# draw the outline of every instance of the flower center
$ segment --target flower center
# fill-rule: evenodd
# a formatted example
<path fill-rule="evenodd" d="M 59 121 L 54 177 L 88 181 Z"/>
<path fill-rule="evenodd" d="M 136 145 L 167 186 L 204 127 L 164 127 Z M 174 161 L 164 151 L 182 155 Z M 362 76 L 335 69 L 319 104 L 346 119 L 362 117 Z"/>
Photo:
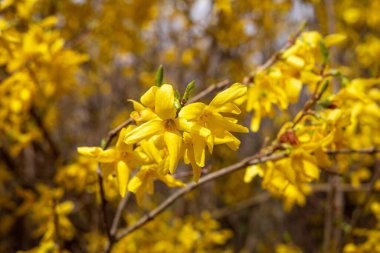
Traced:
<path fill-rule="evenodd" d="M 164 121 L 164 124 L 165 130 L 169 131 L 173 131 L 177 129 L 177 127 L 175 121 L 172 119 L 168 119 Z"/>

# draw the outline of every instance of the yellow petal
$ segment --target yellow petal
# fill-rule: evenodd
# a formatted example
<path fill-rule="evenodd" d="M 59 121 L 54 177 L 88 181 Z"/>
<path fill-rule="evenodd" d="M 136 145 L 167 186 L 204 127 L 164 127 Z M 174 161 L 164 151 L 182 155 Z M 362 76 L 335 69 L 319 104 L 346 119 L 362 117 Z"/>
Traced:
<path fill-rule="evenodd" d="M 201 167 L 204 167 L 205 163 L 205 145 L 206 147 L 205 139 L 202 137 L 201 137 L 194 135 L 192 139 L 193 145 L 194 154 L 194 158 L 196 162 L 197 165 Z"/>
<path fill-rule="evenodd" d="M 203 127 L 200 125 L 196 123 L 188 121 L 187 120 L 182 118 L 183 119 L 179 119 L 178 123 L 180 130 L 182 130 L 188 133 L 195 134 L 196 134 L 203 137 L 208 137 L 211 133 L 211 131 L 207 128 Z"/>
<path fill-rule="evenodd" d="M 124 161 L 119 161 L 117 164 L 117 176 L 119 187 L 119 189 L 121 197 L 124 197 L 126 193 L 129 179 L 129 173 L 130 173 L 129 169 L 127 165 Z"/>
<path fill-rule="evenodd" d="M 166 131 L 164 135 L 164 140 L 169 152 L 169 170 L 172 175 L 175 171 L 177 167 L 179 159 L 180 159 L 182 142 L 182 136 L 178 133 Z"/>
<path fill-rule="evenodd" d="M 327 47 L 333 46 L 334 45 L 339 44 L 346 40 L 347 38 L 348 37 L 344 34 L 340 33 L 335 33 L 337 34 L 332 34 L 325 37 L 324 42 Z"/>
<path fill-rule="evenodd" d="M 162 120 L 151 120 L 139 126 L 128 133 L 126 135 L 124 140 L 126 144 L 133 144 L 158 134 L 162 132 L 164 128 L 162 124 Z"/>
<path fill-rule="evenodd" d="M 129 182 L 128 185 L 128 190 L 134 193 L 136 193 L 146 180 L 146 174 L 147 170 L 141 169 L 140 170 Z"/>
<path fill-rule="evenodd" d="M 77 151 L 80 155 L 88 156 L 86 157 L 92 157 L 94 158 L 98 156 L 103 150 L 99 147 L 79 147 L 78 146 Z"/>
<path fill-rule="evenodd" d="M 176 115 L 176 109 L 174 105 L 174 99 L 175 99 L 173 87 L 169 84 L 165 84 L 160 87 L 159 88 L 156 93 L 155 104 L 155 111 L 160 118 L 163 119 L 174 119 Z"/>
<path fill-rule="evenodd" d="M 179 117 L 188 120 L 197 120 L 202 114 L 206 106 L 205 104 L 200 102 L 196 102 L 196 103 L 189 104 L 183 107 L 179 113 Z"/>
<path fill-rule="evenodd" d="M 147 155 L 148 155 L 150 159 L 154 161 L 158 164 L 162 161 L 162 158 L 159 151 L 156 147 L 154 143 L 150 141 L 145 141 L 145 140 L 141 142 L 141 147 L 146 154 Z"/>
<path fill-rule="evenodd" d="M 156 86 L 152 86 L 141 98 L 140 100 L 142 104 L 148 107 L 153 109 L 155 105 L 156 91 L 157 93 L 158 87 Z M 135 106 L 135 103 L 134 104 Z"/>
<path fill-rule="evenodd" d="M 247 168 L 244 177 L 244 182 L 247 183 L 251 182 L 258 174 L 261 178 L 263 176 L 264 172 L 260 166 L 258 165 L 252 165 L 248 167 Z"/>
<path fill-rule="evenodd" d="M 301 69 L 305 66 L 305 62 L 302 58 L 292 55 L 287 58 L 286 57 L 286 62 L 291 66 L 297 69 Z"/>
<path fill-rule="evenodd" d="M 247 86 L 242 84 L 236 83 L 229 88 L 217 94 L 211 102 L 210 102 L 209 106 L 216 109 L 224 105 L 224 104 L 232 102 L 246 95 L 247 93 Z"/>
<path fill-rule="evenodd" d="M 114 149 L 110 149 L 103 151 L 104 150 L 98 147 L 78 147 L 77 149 L 78 153 L 85 156 L 94 158 L 103 163 L 109 163 L 114 162 L 117 157 L 116 151 Z"/>
<path fill-rule="evenodd" d="M 310 181 L 311 180 L 318 179 L 319 177 L 319 168 L 313 163 L 307 160 L 305 160 L 303 161 L 304 165 L 304 172 Z"/>
<path fill-rule="evenodd" d="M 210 129 L 217 129 L 234 132 L 245 133 L 249 132 L 248 128 L 245 127 L 241 125 L 237 124 L 225 117 L 220 116 L 215 114 L 212 115 L 208 117 L 207 123 Z"/>
<path fill-rule="evenodd" d="M 252 117 L 250 127 L 252 132 L 256 132 L 258 131 L 260 127 L 261 119 L 260 111 L 256 110 L 255 109 L 254 115 Z"/>
<path fill-rule="evenodd" d="M 185 185 L 184 183 L 179 180 L 178 180 L 173 177 L 169 175 L 166 175 L 164 176 L 157 173 L 156 175 L 158 179 L 165 183 L 168 187 L 184 187 Z"/>
<path fill-rule="evenodd" d="M 226 104 L 225 104 L 221 107 L 217 109 L 218 112 L 225 113 L 240 114 L 241 112 L 240 108 L 236 105 L 233 103 L 228 103 Z"/>
<path fill-rule="evenodd" d="M 300 92 L 302 88 L 302 82 L 298 79 L 294 78 L 290 78 L 286 80 L 285 85 L 286 83 L 285 90 L 286 94 L 289 99 L 290 102 L 294 103 L 298 101 L 298 99 Z"/>

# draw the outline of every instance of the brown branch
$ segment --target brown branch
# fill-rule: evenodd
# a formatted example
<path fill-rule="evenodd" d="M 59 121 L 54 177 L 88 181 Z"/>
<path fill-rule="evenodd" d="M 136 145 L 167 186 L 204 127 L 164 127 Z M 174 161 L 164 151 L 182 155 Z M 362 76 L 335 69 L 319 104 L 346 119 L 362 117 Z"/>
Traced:
<path fill-rule="evenodd" d="M 239 162 L 219 170 L 215 172 L 211 173 L 200 179 L 198 183 L 190 183 L 185 187 L 177 191 L 169 197 L 157 207 L 153 210 L 144 216 L 138 221 L 134 224 L 117 234 L 115 239 L 117 241 L 123 238 L 134 231 L 143 226 L 152 220 L 173 204 L 176 200 L 182 197 L 187 193 L 193 190 L 206 183 L 246 167 L 252 165 L 265 162 L 270 161 L 278 160 L 287 156 L 287 153 L 281 153 L 273 154 L 269 153 L 269 154 L 256 155 L 246 158 Z"/>
<path fill-rule="evenodd" d="M 114 237 L 117 231 L 117 228 L 119 224 L 122 212 L 126 206 L 130 198 L 131 194 L 131 192 L 127 191 L 126 195 L 120 202 L 117 208 L 116 214 L 115 215 L 111 226 L 111 230 L 110 233 L 112 237 Z"/>
<path fill-rule="evenodd" d="M 310 111 L 314 106 L 320 99 L 322 97 L 324 90 L 322 89 L 318 94 L 318 89 L 320 85 L 324 79 L 320 80 L 317 85 L 314 93 L 310 99 L 306 101 L 300 115 L 294 122 L 292 126 L 292 128 L 295 128 L 296 125 L 301 122 L 301 121 L 305 116 L 309 115 Z"/>
<path fill-rule="evenodd" d="M 172 175 L 173 177 L 178 179 L 179 178 L 183 178 L 193 176 L 193 172 L 191 171 L 186 171 L 182 172 L 179 172 Z M 210 170 L 212 166 L 210 165 L 205 168 L 202 168 L 201 171 L 201 175 L 203 175 L 203 176 L 207 174 Z"/>

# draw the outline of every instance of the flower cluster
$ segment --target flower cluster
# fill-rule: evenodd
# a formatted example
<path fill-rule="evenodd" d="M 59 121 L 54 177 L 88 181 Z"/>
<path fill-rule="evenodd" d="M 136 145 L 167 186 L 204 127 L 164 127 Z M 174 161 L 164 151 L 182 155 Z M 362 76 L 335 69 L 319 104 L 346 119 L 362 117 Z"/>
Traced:
<path fill-rule="evenodd" d="M 77 149 L 80 154 L 95 158 L 99 162 L 105 165 L 111 165 L 112 169 L 107 171 L 108 166 L 103 166 L 107 175 L 116 171 L 121 196 L 124 196 L 127 190 L 135 193 L 140 204 L 146 191 L 153 194 L 153 181 L 157 178 L 170 187 L 177 187 L 185 185 L 172 176 L 177 169 L 179 161 L 183 159 L 186 164 L 191 164 L 195 181 L 199 180 L 201 173 L 201 168 L 205 166 L 206 149 L 212 154 L 214 145 L 225 144 L 233 150 L 239 148 L 240 142 L 232 133 L 244 133 L 249 132 L 247 128 L 237 123 L 237 119 L 232 116 L 242 113 L 239 107 L 244 101 L 246 94 L 246 86 L 237 83 L 215 96 L 213 100 L 207 105 L 198 101 L 184 106 L 184 101 L 188 100 L 188 95 L 194 84 L 190 83 L 181 101 L 178 97 L 172 85 L 164 84 L 153 86 L 141 97 L 140 102 L 132 101 L 135 110 L 131 113 L 131 118 L 136 122 L 136 126 L 129 126 L 120 132 L 115 148 L 104 150 L 98 147 L 81 147 Z M 140 168 L 131 180 L 128 179 L 135 168 Z"/>

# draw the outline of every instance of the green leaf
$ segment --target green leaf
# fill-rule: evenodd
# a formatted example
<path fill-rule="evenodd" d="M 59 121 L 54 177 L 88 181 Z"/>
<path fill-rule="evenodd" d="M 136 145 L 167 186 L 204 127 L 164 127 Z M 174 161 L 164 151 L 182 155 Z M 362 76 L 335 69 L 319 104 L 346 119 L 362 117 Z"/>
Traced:
<path fill-rule="evenodd" d="M 182 106 L 180 101 L 177 99 L 174 100 L 174 105 L 177 110 L 177 111 L 181 109 Z"/>
<path fill-rule="evenodd" d="M 101 145 L 100 145 L 103 149 L 105 147 L 106 143 L 106 142 L 105 138 L 102 138 L 101 141 Z"/>
<path fill-rule="evenodd" d="M 160 65 L 157 70 L 155 78 L 155 85 L 159 87 L 161 87 L 163 83 L 164 74 L 164 70 L 162 65 Z"/>
<path fill-rule="evenodd" d="M 180 100 L 180 93 L 176 90 L 174 91 L 175 99 Z"/>
<path fill-rule="evenodd" d="M 329 52 L 326 46 L 323 41 L 320 41 L 320 49 L 323 59 L 323 63 L 324 65 L 327 64 L 329 57 Z"/>
<path fill-rule="evenodd" d="M 183 96 L 182 101 L 186 103 L 189 100 L 193 93 L 195 88 L 195 82 L 194 80 L 192 81 L 188 84 L 186 88 Z"/>

